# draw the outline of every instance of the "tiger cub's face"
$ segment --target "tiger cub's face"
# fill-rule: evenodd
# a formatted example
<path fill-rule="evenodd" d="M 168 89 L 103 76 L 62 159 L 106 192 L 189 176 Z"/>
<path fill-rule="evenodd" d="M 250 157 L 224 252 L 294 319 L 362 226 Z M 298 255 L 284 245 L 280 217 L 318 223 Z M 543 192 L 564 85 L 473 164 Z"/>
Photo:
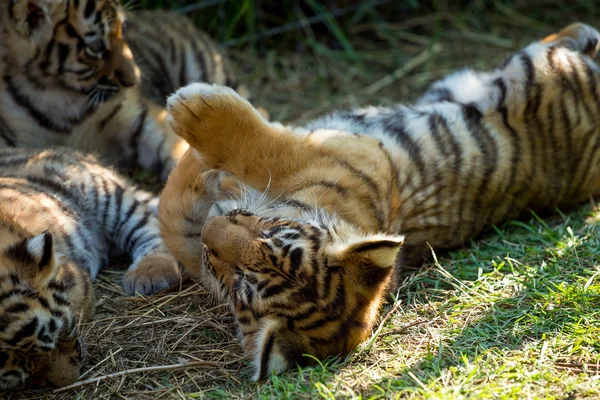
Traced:
<path fill-rule="evenodd" d="M 54 255 L 52 234 L 46 232 L 36 236 L 16 241 L 0 250 L 0 389 L 16 389 L 35 386 L 63 386 L 73 383 L 78 379 L 85 356 L 85 350 L 79 337 L 77 318 L 74 316 L 71 302 L 66 293 L 75 278 L 67 273 L 61 275 L 61 266 Z"/>
<path fill-rule="evenodd" d="M 247 212 L 237 210 L 225 216 L 210 218 L 201 233 L 206 247 L 203 276 L 206 285 L 232 303 L 239 328 L 240 340 L 246 353 L 252 360 L 255 370 L 255 379 L 259 380 L 271 373 L 278 373 L 310 361 L 304 355 L 309 354 L 321 359 L 334 355 L 347 353 L 369 335 L 387 287 L 403 237 L 382 235 L 361 235 L 348 224 L 327 217 L 301 221 L 272 218 L 262 218 Z"/>
<path fill-rule="evenodd" d="M 134 86 L 139 82 L 139 70 L 134 61 L 131 51 L 124 40 L 123 34 L 125 15 L 118 0 L 11 0 L 8 10 L 10 30 L 11 59 L 17 63 L 21 73 L 27 74 L 28 79 L 45 87 L 62 89 L 75 95 L 88 97 L 92 105 L 96 106 L 108 100 L 120 92 L 122 88 Z"/>

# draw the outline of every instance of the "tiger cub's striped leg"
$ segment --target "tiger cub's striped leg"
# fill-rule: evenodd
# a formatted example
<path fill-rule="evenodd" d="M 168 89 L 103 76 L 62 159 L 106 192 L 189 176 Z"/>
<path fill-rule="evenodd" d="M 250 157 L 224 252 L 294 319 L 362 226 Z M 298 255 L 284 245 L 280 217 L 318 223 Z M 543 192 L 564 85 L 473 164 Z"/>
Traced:
<path fill-rule="evenodd" d="M 555 65 L 560 65 L 563 59 L 566 63 L 581 64 L 582 60 L 575 60 L 571 57 L 562 55 L 551 49 L 563 48 L 575 51 L 590 57 L 595 57 L 600 47 L 600 35 L 597 30 L 590 26 L 580 23 L 575 23 L 568 26 L 557 33 L 549 36 L 539 42 L 535 42 L 510 57 L 503 66 L 491 72 L 478 72 L 468 69 L 457 72 L 433 84 L 418 101 L 419 104 L 428 104 L 445 101 L 476 105 L 481 112 L 502 106 L 506 99 L 508 107 L 512 107 L 516 111 L 525 104 L 529 90 L 532 84 L 538 84 L 545 80 L 552 79 Z"/>
<path fill-rule="evenodd" d="M 91 208 L 96 212 L 95 216 L 99 227 L 103 228 L 105 236 L 113 241 L 118 249 L 131 256 L 133 262 L 125 275 L 124 282 L 125 291 L 129 294 L 141 293 L 139 294 L 150 295 L 168 287 L 179 280 L 179 271 L 177 263 L 173 256 L 168 251 L 161 237 L 157 218 L 148 203 L 152 200 L 151 196 L 129 185 L 121 177 L 109 170 L 86 159 L 85 167 L 80 167 L 81 163 L 75 164 L 78 182 L 83 182 L 83 190 L 91 201 Z M 96 270 L 89 272 L 94 278 L 99 271 Z"/>
<path fill-rule="evenodd" d="M 180 89 L 168 99 L 169 121 L 174 131 L 198 151 L 206 168 L 223 170 L 229 172 L 254 189 L 263 191 L 268 185 L 272 193 L 285 191 L 285 186 L 290 184 L 289 176 L 330 154 L 319 146 L 305 140 L 305 136 L 297 135 L 288 128 L 276 123 L 267 122 L 254 107 L 230 88 L 214 85 L 195 83 Z"/>
<path fill-rule="evenodd" d="M 124 286 L 127 293 L 132 294 L 139 293 L 145 295 L 153 294 L 168 287 L 178 281 L 180 277 L 179 270 L 176 260 L 168 251 L 161 237 L 158 222 L 151 209 L 145 204 L 137 200 L 139 193 L 133 189 L 128 189 L 122 192 L 120 212 L 115 218 L 114 223 L 106 226 L 107 234 L 112 237 L 118 247 L 129 254 L 133 261 L 124 278 Z"/>
<path fill-rule="evenodd" d="M 208 218 L 212 215 L 211 210 L 218 199 L 223 173 L 215 170 L 207 170 L 194 151 L 190 149 L 186 152 L 169 178 L 167 182 L 159 203 L 159 217 L 161 232 L 168 248 L 183 265 L 187 272 L 202 279 L 202 260 L 204 259 L 205 247 L 202 241 L 201 232 Z"/>

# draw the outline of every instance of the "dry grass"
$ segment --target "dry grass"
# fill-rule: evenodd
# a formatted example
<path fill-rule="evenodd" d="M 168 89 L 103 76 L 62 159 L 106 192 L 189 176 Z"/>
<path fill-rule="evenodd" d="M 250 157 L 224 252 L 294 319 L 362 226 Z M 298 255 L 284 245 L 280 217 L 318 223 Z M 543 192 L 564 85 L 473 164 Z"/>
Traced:
<path fill-rule="evenodd" d="M 374 337 L 348 359 L 270 379 L 263 386 L 249 382 L 250 370 L 235 339 L 233 319 L 225 307 L 213 304 L 201 286 L 192 283 L 184 285 L 181 291 L 150 298 L 126 298 L 120 284 L 122 271 L 106 271 L 96 284 L 100 297 L 96 319 L 82 328 L 91 356 L 82 378 L 86 384 L 57 394 L 30 392 L 8 398 L 97 399 L 252 398 L 256 397 L 297 398 L 353 396 L 391 397 L 395 392 L 407 397 L 566 397 L 592 397 L 600 395 L 598 368 L 600 344 L 595 336 L 576 350 L 563 349 L 548 329 L 542 338 L 533 327 L 528 330 L 519 325 L 537 303 L 523 302 L 525 265 L 546 265 L 549 249 L 562 246 L 563 235 L 550 244 L 538 238 L 546 229 L 532 221 L 529 231 L 513 233 L 511 228 L 499 230 L 500 234 L 460 253 L 441 259 L 441 265 L 433 266 L 408 279 L 395 304 L 384 317 Z M 514 9 L 488 16 L 492 25 L 478 31 L 468 23 L 469 16 L 438 13 L 381 27 L 355 26 L 350 36 L 363 64 L 351 63 L 344 54 L 322 48 L 317 55 L 270 51 L 263 60 L 238 50 L 232 54 L 258 99 L 257 103 L 270 111 L 273 120 L 303 122 L 334 109 L 413 100 L 434 80 L 466 64 L 480 69 L 498 63 L 511 50 L 552 31 L 547 25 L 532 21 Z M 582 337 L 600 333 L 592 328 L 598 320 L 599 295 L 580 327 Z M 596 255 L 575 272 L 593 281 Z M 553 225 L 552 231 L 563 232 L 572 222 L 568 217 Z M 567 23 L 578 17 L 551 16 Z M 583 235 L 590 229 L 580 226 L 574 233 Z M 575 221 L 583 221 L 585 212 L 572 216 Z M 531 326 L 545 326 L 537 319 Z"/>

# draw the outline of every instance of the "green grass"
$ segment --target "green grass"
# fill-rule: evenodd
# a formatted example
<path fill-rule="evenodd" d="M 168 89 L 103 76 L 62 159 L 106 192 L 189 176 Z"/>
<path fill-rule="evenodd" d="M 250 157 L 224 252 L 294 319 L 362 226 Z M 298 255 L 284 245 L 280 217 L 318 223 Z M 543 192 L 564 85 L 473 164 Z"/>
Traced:
<path fill-rule="evenodd" d="M 344 361 L 331 365 L 270 378 L 268 382 L 253 389 L 260 398 L 360 398 L 367 399 L 390 398 L 600 398 L 600 243 L 599 230 L 600 212 L 586 209 L 562 217 L 549 225 L 533 217 L 528 223 L 518 222 L 510 223 L 468 248 L 441 258 L 439 262 L 407 280 L 396 300 L 401 303 L 373 340 Z M 228 395 L 242 395 L 243 391 L 228 391 Z"/>

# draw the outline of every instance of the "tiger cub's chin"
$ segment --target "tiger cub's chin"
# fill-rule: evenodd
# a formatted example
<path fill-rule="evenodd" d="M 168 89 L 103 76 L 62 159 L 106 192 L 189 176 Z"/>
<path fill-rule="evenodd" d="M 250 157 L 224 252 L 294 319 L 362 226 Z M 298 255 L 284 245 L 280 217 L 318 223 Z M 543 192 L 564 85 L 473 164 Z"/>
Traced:
<path fill-rule="evenodd" d="M 298 219 L 262 217 L 242 210 L 235 210 L 222 216 L 216 216 L 208 220 L 202 231 L 202 236 L 206 249 L 205 269 L 213 282 L 209 286 L 225 294 L 235 314 L 240 341 L 245 352 L 252 361 L 255 370 L 254 379 L 260 380 L 272 373 L 279 373 L 299 365 L 307 365 L 313 360 L 310 356 L 324 359 L 331 355 L 347 353 L 368 337 L 377 317 L 381 303 L 389 288 L 397 255 L 404 240 L 402 236 L 378 234 L 366 235 L 350 225 L 333 217 L 305 215 Z"/>

